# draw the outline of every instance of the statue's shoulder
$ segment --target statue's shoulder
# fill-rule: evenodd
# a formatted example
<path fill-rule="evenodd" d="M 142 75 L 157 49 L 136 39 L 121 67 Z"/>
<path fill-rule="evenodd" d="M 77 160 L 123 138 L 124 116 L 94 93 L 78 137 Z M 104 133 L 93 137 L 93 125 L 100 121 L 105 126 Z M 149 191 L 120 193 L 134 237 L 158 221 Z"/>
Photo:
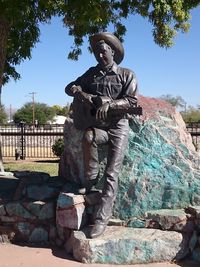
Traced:
<path fill-rule="evenodd" d="M 86 71 L 84 74 L 84 75 L 87 74 L 85 75 L 92 73 L 94 73 L 96 71 L 96 67 L 92 66 L 94 67 L 91 67 L 87 70 Z"/>
<path fill-rule="evenodd" d="M 126 75 L 131 75 L 135 76 L 135 75 L 134 71 L 128 68 L 120 66 L 118 66 L 118 70 L 122 73 Z"/>

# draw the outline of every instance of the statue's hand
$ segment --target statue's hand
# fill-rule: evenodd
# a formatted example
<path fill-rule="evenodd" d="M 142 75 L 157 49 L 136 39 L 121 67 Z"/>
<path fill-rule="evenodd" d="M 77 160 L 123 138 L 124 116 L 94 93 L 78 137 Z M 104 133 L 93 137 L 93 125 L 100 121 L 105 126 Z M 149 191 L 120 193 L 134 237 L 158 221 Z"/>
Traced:
<path fill-rule="evenodd" d="M 105 103 L 100 107 L 97 109 L 96 115 L 96 119 L 99 120 L 106 120 L 108 115 L 109 105 L 109 103 L 107 102 Z"/>
<path fill-rule="evenodd" d="M 90 106 L 94 104 L 93 103 L 92 99 L 93 95 L 85 93 L 86 92 L 81 91 L 77 91 L 75 94 L 75 97 L 85 104 Z"/>
<path fill-rule="evenodd" d="M 82 91 L 82 90 L 81 86 L 79 86 L 73 85 L 70 90 L 73 95 L 75 95 L 77 93 Z"/>

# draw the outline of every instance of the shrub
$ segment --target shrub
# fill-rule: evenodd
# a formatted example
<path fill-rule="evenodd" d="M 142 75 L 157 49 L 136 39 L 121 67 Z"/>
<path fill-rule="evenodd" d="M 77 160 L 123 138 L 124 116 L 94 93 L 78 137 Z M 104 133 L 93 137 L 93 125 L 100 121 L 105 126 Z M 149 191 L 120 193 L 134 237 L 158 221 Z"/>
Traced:
<path fill-rule="evenodd" d="M 52 146 L 52 150 L 55 156 L 56 154 L 57 158 L 58 156 L 59 158 L 64 150 L 64 140 L 63 138 L 59 138 L 59 140 L 58 138 Z"/>

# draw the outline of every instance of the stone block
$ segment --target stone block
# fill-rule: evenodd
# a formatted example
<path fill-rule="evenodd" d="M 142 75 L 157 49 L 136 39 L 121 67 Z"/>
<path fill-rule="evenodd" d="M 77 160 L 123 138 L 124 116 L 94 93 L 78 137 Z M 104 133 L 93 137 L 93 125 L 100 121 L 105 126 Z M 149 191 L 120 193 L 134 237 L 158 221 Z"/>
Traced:
<path fill-rule="evenodd" d="M 50 187 L 47 185 L 31 185 L 29 186 L 28 186 L 26 190 L 27 190 L 27 197 L 34 200 L 43 200 L 47 199 L 52 198 L 58 195 L 59 191 L 59 189 L 57 188 Z"/>
<path fill-rule="evenodd" d="M 55 218 L 55 203 L 51 201 L 50 202 L 38 201 L 33 201 L 35 202 L 23 203 L 23 204 L 29 212 L 35 216 L 40 220 L 46 220 Z"/>
<path fill-rule="evenodd" d="M 57 215 L 56 213 L 57 220 L 57 224 L 61 226 L 61 227 L 65 227 L 70 229 L 79 230 L 82 225 L 84 221 L 85 213 L 85 206 L 82 204 L 78 204 L 68 209 L 62 210 L 57 210 Z"/>
<path fill-rule="evenodd" d="M 16 228 L 20 235 L 27 237 L 30 235 L 32 228 L 33 230 L 33 225 L 29 224 L 31 223 L 25 222 L 20 222 L 16 224 Z"/>
<path fill-rule="evenodd" d="M 10 216 L 12 217 L 6 216 L 1 216 L 0 219 L 1 222 L 6 223 L 14 223 L 19 221 L 21 219 L 19 217 L 15 216 Z"/>
<path fill-rule="evenodd" d="M 41 227 L 38 227 L 34 229 L 31 234 L 29 240 L 30 243 L 47 243 L 48 241 L 48 233 L 45 229 Z"/>
<path fill-rule="evenodd" d="M 177 229 L 182 230 L 185 226 L 187 221 L 187 217 L 185 212 L 181 209 L 175 210 L 167 209 L 164 209 L 160 210 L 155 210 L 146 212 L 146 218 L 150 220 L 151 221 L 157 222 L 163 230 L 167 230 L 171 229 L 172 231 L 179 223 L 179 228 Z"/>
<path fill-rule="evenodd" d="M 72 231 L 71 250 L 75 259 L 81 262 L 86 263 L 118 264 L 145 264 L 155 262 L 173 261 L 174 260 L 185 256 L 186 251 L 185 244 L 182 234 L 171 231 L 164 231 L 152 229 L 137 229 L 125 227 L 112 226 L 108 226 L 104 234 L 97 238 L 93 239 L 87 239 L 87 230 L 83 231 Z M 69 246 L 67 251 L 70 251 Z"/>
<path fill-rule="evenodd" d="M 37 217 L 38 217 L 42 208 L 45 204 L 45 202 L 41 201 L 33 201 L 35 202 L 31 202 L 23 203 L 23 204 L 30 213 Z"/>
<path fill-rule="evenodd" d="M 18 216 L 22 218 L 29 219 L 35 219 L 35 216 L 34 216 L 22 206 L 22 204 L 18 202 L 12 202 L 7 204 L 6 203 L 5 208 L 9 216 Z"/>
<path fill-rule="evenodd" d="M 130 219 L 127 224 L 128 227 L 137 228 L 145 228 L 146 226 L 146 221 L 144 219 L 136 218 L 137 217 Z M 152 228 L 154 228 L 153 226 Z"/>
<path fill-rule="evenodd" d="M 57 202 L 57 208 L 63 209 L 67 209 L 77 204 L 84 203 L 85 201 L 83 195 L 77 195 L 73 193 L 69 193 L 61 192 L 59 195 Z"/>
<path fill-rule="evenodd" d="M 49 203 L 45 203 L 41 209 L 38 217 L 40 219 L 38 220 L 43 220 L 54 219 L 56 215 L 55 215 L 56 213 L 55 208 L 55 204 L 52 202 L 47 202 Z"/>

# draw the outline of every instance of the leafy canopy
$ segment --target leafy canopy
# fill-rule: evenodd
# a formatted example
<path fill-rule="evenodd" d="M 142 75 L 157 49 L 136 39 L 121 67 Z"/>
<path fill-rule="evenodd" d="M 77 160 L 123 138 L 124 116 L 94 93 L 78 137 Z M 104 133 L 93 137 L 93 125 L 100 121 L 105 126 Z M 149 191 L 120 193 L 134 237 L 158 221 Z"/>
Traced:
<path fill-rule="evenodd" d="M 34 114 L 35 120 L 37 120 L 39 125 L 44 124 L 45 124 L 49 121 L 52 121 L 54 116 L 55 116 L 55 113 L 53 109 L 47 105 L 43 103 L 35 103 L 34 106 Z M 33 120 L 33 103 L 29 102 L 24 105 L 24 106 L 17 110 L 15 114 L 13 115 L 13 119 L 15 123 L 19 123 L 22 121 L 28 124 L 32 124 Z"/>
<path fill-rule="evenodd" d="M 105 31 L 110 25 L 114 26 L 115 34 L 122 40 L 126 30 L 124 23 L 128 16 L 138 14 L 147 19 L 153 26 L 153 37 L 155 42 L 162 47 L 169 47 L 173 45 L 173 40 L 178 31 L 187 32 L 189 27 L 190 12 L 192 8 L 196 7 L 200 4 L 200 0 L 134 0 L 136 1 L 128 0 L 60 0 L 0 0 L 0 21 L 3 21 L 6 26 L 7 31 L 6 54 L 6 61 L 4 65 L 4 84 L 11 78 L 17 79 L 21 76 L 16 71 L 15 66 L 25 59 L 31 59 L 31 50 L 39 39 L 40 32 L 39 27 L 39 23 L 48 23 L 52 16 L 56 15 L 64 18 L 64 23 L 69 31 L 69 35 L 74 36 L 74 43 L 72 50 L 69 54 L 69 58 L 76 60 L 81 53 L 81 47 L 83 43 L 83 38 L 100 31 Z M 0 46 L 0 62 L 1 60 L 1 53 L 3 49 Z"/>
<path fill-rule="evenodd" d="M 199 124 L 200 120 L 200 109 L 199 107 L 195 108 L 196 107 L 189 106 L 187 110 L 185 112 L 181 112 L 181 116 L 182 114 L 183 119 L 186 123 L 193 122 L 198 122 Z"/>
<path fill-rule="evenodd" d="M 179 107 L 182 108 L 186 108 L 186 101 L 180 96 L 173 96 L 169 94 L 165 95 L 163 95 L 159 97 L 159 98 L 168 102 L 173 106 L 177 108 Z"/>
<path fill-rule="evenodd" d="M 0 123 L 6 123 L 8 118 L 6 113 L 5 110 L 4 106 L 2 105 L 0 105 Z"/>
<path fill-rule="evenodd" d="M 83 37 L 100 31 L 105 31 L 110 24 L 114 25 L 115 33 L 122 41 L 126 28 L 123 21 L 129 17 L 127 16 L 138 14 L 147 19 L 152 24 L 153 28 L 152 32 L 155 43 L 162 47 L 166 47 L 167 48 L 172 46 L 174 38 L 179 31 L 186 32 L 189 30 L 189 26 L 190 12 L 192 8 L 196 7 L 200 4 L 200 0 L 134 0 L 136 1 L 128 0 L 123 0 L 119 1 L 115 0 L 80 0 L 68 0 L 66 3 L 66 12 L 64 21 L 69 30 L 69 34 L 74 37 L 74 47 L 68 57 L 76 60 L 81 53 L 80 47 L 83 43 Z"/>

